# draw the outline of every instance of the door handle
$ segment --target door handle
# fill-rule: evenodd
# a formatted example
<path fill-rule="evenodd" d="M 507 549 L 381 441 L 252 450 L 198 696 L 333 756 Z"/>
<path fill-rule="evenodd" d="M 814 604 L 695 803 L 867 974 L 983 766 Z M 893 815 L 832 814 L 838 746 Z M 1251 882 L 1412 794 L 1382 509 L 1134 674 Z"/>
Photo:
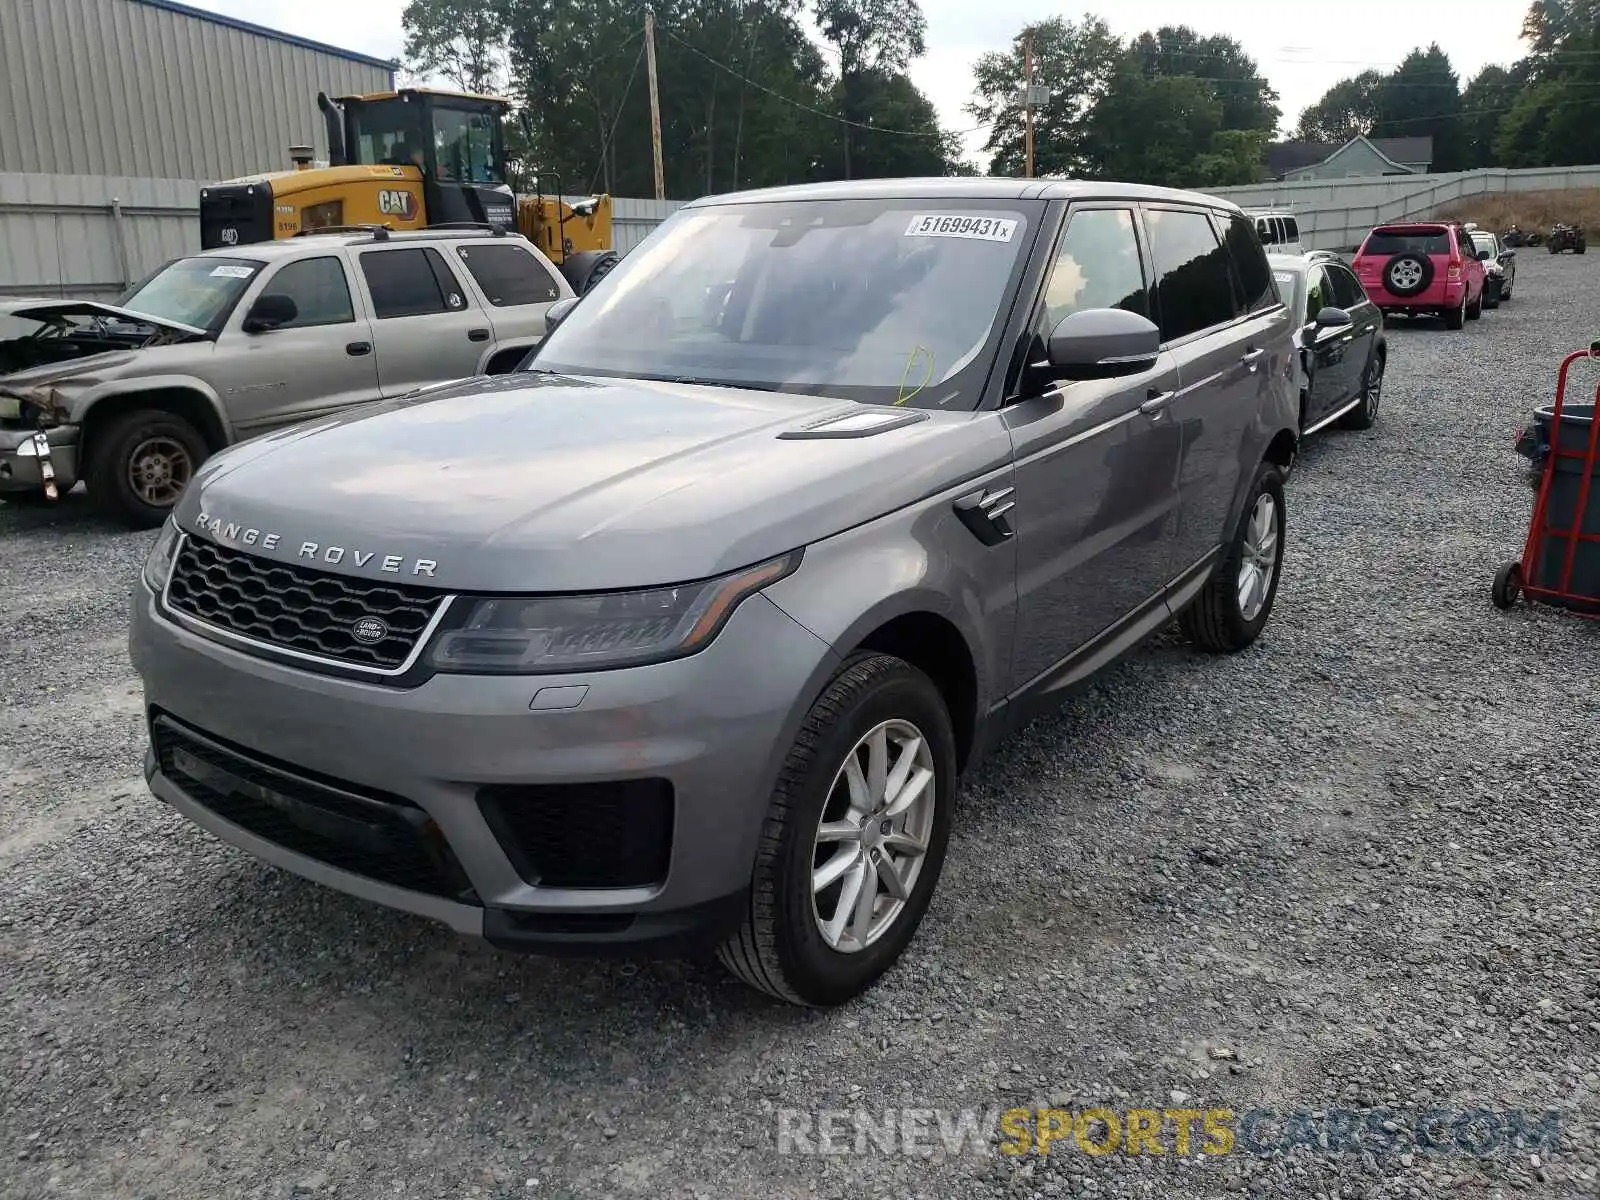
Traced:
<path fill-rule="evenodd" d="M 483 342 L 489 340 L 490 336 L 490 330 L 483 328 L 475 328 L 468 331 L 469 340 L 476 342 Z"/>
<path fill-rule="evenodd" d="M 347 354 L 351 356 L 363 356 L 371 352 L 371 346 L 370 342 L 358 341 L 348 343 L 345 349 Z"/>
<path fill-rule="evenodd" d="M 1265 348 L 1250 350 L 1239 360 L 1252 374 L 1256 371 L 1261 360 L 1265 355 Z"/>
<path fill-rule="evenodd" d="M 1152 387 L 1147 393 L 1147 398 L 1139 407 L 1139 411 L 1144 414 L 1153 417 L 1159 416 L 1165 409 L 1174 397 L 1175 393 L 1171 391 L 1160 391 Z"/>

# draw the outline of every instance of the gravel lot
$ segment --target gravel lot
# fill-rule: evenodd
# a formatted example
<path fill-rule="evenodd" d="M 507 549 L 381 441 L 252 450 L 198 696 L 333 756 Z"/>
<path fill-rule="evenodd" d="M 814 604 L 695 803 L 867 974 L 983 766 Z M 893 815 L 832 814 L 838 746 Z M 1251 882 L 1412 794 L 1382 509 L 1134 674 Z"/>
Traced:
<path fill-rule="evenodd" d="M 150 539 L 94 524 L 78 495 L 51 512 L 0 510 L 0 1193 L 7 1197 L 907 1197 L 1068 1196 L 1483 1197 L 1600 1195 L 1600 875 L 1595 816 L 1600 789 L 1600 628 L 1547 610 L 1498 613 L 1487 598 L 1494 569 L 1521 547 L 1530 501 L 1511 436 L 1536 404 L 1550 402 L 1558 354 L 1595 337 L 1596 260 L 1524 253 L 1515 301 L 1456 334 L 1433 324 L 1393 328 L 1386 401 L 1373 431 L 1316 438 L 1291 484 L 1289 558 L 1272 625 L 1253 653 L 1217 662 L 1164 637 L 1016 739 L 969 785 L 935 906 L 905 962 L 863 1003 L 822 1015 L 770 1005 L 703 963 L 598 964 L 509 957 L 257 864 L 172 814 L 144 790 L 139 693 L 124 650 L 126 596 Z M 1041 1105 L 1295 1110 L 1525 1108 L 1560 1112 L 1560 1145 L 1542 1151 L 1245 1154 L 1092 1157 L 1063 1141 L 1045 1155 L 780 1154 L 776 1109 L 987 1108 Z"/>

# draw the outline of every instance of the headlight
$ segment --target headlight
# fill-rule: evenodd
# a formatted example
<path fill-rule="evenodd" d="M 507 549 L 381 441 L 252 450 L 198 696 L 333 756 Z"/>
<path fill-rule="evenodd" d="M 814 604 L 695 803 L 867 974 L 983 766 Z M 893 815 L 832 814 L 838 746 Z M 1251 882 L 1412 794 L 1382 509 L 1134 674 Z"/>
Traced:
<path fill-rule="evenodd" d="M 146 559 L 143 569 L 143 577 L 145 584 L 158 594 L 164 592 L 181 536 L 181 531 L 173 518 L 169 516 L 161 528 L 157 538 Z"/>
<path fill-rule="evenodd" d="M 720 630 L 740 601 L 796 570 L 802 555 L 797 552 L 709 581 L 640 591 L 579 595 L 474 598 L 463 622 L 439 633 L 430 651 L 431 663 L 438 671 L 460 673 L 533 674 L 642 665 L 688 655 L 704 647 Z"/>

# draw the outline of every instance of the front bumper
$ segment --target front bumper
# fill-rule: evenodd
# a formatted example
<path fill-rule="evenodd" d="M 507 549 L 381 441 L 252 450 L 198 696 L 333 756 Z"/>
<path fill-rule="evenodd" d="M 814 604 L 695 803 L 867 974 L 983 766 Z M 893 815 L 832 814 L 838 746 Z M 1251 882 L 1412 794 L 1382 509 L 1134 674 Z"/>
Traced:
<path fill-rule="evenodd" d="M 443 922 L 458 931 L 499 945 L 550 952 L 677 947 L 728 933 L 740 918 L 771 789 L 810 700 L 837 664 L 836 654 L 761 594 L 743 601 L 711 646 L 688 658 L 639 668 L 545 677 L 439 675 L 410 690 L 351 682 L 272 663 L 205 639 L 159 615 L 157 598 L 141 582 L 134 596 L 129 648 L 153 723 L 175 721 L 199 742 L 226 748 L 231 775 L 276 789 L 270 769 L 350 793 L 355 804 L 388 797 L 428 828 L 457 874 L 455 886 L 418 889 L 353 865 L 350 856 L 307 851 L 307 841 L 237 822 L 213 794 L 152 750 L 145 771 L 153 793 L 207 830 L 266 861 L 361 898 Z M 551 886 L 540 882 L 500 814 L 521 795 L 579 787 L 623 789 L 633 781 L 663 781 L 670 785 L 669 847 L 659 879 L 622 886 Z M 513 797 L 496 808 L 485 789 Z M 294 802 L 279 796 L 276 813 L 290 813 Z"/>
<path fill-rule="evenodd" d="M 53 481 L 58 493 L 66 493 L 79 479 L 78 458 L 79 431 L 76 426 L 59 426 L 43 431 L 0 428 L 0 495 L 9 492 L 34 492 L 47 489 Z"/>

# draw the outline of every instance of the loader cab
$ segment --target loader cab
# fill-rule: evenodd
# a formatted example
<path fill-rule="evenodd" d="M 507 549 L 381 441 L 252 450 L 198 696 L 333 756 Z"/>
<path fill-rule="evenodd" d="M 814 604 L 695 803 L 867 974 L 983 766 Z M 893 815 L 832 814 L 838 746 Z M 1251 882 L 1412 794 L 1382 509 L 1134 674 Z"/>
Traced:
<path fill-rule="evenodd" d="M 503 98 L 419 89 L 403 89 L 396 92 L 365 96 L 317 97 L 328 124 L 331 162 L 338 164 L 416 169 L 420 173 L 424 223 L 431 226 L 465 223 L 486 224 L 505 229 L 515 228 L 514 196 L 507 182 L 503 119 L 510 106 Z M 413 220 L 418 214 L 403 211 L 385 212 L 385 206 L 414 204 L 406 190 L 392 188 L 379 190 L 377 219 Z"/>

